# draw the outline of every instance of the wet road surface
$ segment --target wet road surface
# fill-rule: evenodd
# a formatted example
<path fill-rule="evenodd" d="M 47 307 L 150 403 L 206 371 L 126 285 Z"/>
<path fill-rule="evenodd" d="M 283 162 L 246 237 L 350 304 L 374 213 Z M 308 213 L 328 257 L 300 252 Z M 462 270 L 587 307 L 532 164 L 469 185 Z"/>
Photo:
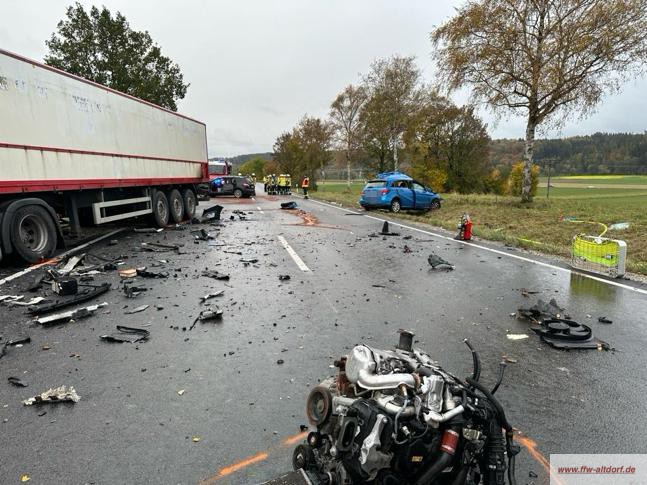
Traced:
<path fill-rule="evenodd" d="M 17 483 L 24 473 L 35 483 L 232 483 L 258 483 L 289 470 L 292 449 L 299 440 L 307 392 L 317 381 L 332 374 L 331 362 L 361 342 L 384 349 L 395 345 L 399 328 L 414 329 L 418 346 L 426 350 L 447 369 L 461 376 L 471 373 L 471 358 L 462 340 L 467 337 L 481 354 L 484 382 L 493 385 L 502 355 L 518 361 L 508 365 L 505 381 L 497 394 L 514 426 L 523 432 L 524 444 L 546 457 L 551 453 L 647 453 L 644 349 L 647 342 L 647 295 L 567 272 L 521 252 L 493 245 L 494 252 L 416 230 L 392 226 L 401 237 L 367 237 L 381 229 L 381 214 L 360 215 L 314 201 L 296 200 L 307 215 L 278 209 L 285 198 L 260 196 L 253 200 L 216 199 L 224 206 L 222 227 L 201 226 L 216 236 L 215 245 L 193 243 L 189 230 L 147 234 L 123 233 L 117 246 L 99 245 L 89 251 L 104 257 L 128 256 L 125 266 L 170 272 L 169 279 L 137 279 L 137 284 L 150 289 L 134 299 L 124 297 L 116 271 L 96 276 L 96 283 L 111 282 L 114 289 L 99 300 L 110 304 L 90 318 L 46 329 L 31 323 L 23 308 L 1 307 L 0 333 L 5 339 L 27 333 L 32 341 L 19 348 L 11 347 L 0 361 L 0 427 L 4 443 L 0 451 L 0 483 Z M 540 342 L 528 324 L 510 315 L 521 306 L 531 306 L 537 298 L 555 298 L 574 319 L 591 326 L 596 335 L 617 351 L 557 351 Z M 80 403 L 24 407 L 21 400 L 62 384 L 74 386 L 81 397 Z M 150 341 L 134 344 L 109 344 L 98 339 L 118 325 L 144 326 L 152 333 Z M 516 463 L 519 483 L 548 483 L 546 469 L 525 448 Z M 198 297 L 222 289 L 225 295 L 211 300 L 225 311 L 221 323 L 199 322 L 193 330 L 188 329 L 204 306 Z M 184 243 L 180 252 L 140 253 L 141 242 Z M 456 265 L 453 272 L 431 271 L 426 260 L 431 251 Z M 205 268 L 232 275 L 230 281 L 217 281 L 200 275 Z M 0 287 L 0 294 L 17 294 L 21 281 Z M 30 387 L 18 388 L 6 382 L 9 376 L 21 377 Z M 244 220 L 228 220 L 234 208 L 249 212 Z M 527 333 L 529 338 L 512 342 L 505 333 Z M 144 312 L 126 315 L 127 311 L 145 303 L 151 306 Z M 597 323 L 599 315 L 612 319 L 611 326 Z M 526 299 L 520 288 L 540 292 Z M 244 264 L 245 258 L 258 258 L 258 263 Z M 280 274 L 290 274 L 290 281 L 279 281 Z"/>

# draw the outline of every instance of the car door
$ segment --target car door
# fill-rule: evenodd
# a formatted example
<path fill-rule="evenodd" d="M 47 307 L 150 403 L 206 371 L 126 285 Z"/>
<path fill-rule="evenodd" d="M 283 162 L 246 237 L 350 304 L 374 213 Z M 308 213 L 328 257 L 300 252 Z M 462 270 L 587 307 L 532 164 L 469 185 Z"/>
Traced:
<path fill-rule="evenodd" d="M 399 180 L 393 182 L 393 186 L 396 186 L 396 190 L 400 201 L 401 207 L 404 209 L 410 209 L 414 208 L 414 195 L 411 184 L 411 181 L 407 180 Z"/>
<path fill-rule="evenodd" d="M 412 185 L 415 201 L 415 209 L 427 209 L 431 206 L 432 194 L 421 184 L 413 180 Z"/>
<path fill-rule="evenodd" d="M 224 177 L 223 180 L 222 193 L 228 195 L 233 194 L 234 187 L 233 178 L 234 177 Z"/>

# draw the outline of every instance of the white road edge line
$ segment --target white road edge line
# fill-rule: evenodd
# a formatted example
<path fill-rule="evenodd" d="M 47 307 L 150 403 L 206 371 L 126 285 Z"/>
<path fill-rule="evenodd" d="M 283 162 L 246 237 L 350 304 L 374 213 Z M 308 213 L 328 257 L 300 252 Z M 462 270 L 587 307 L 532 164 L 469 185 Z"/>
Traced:
<path fill-rule="evenodd" d="M 257 205 L 257 208 L 260 214 L 264 214 L 264 212 L 259 205 L 258 207 Z"/>
<path fill-rule="evenodd" d="M 301 271 L 305 272 L 309 272 L 311 271 L 308 267 L 299 256 L 293 249 L 282 235 L 276 236 L 285 249 L 292 258 Z"/>
<path fill-rule="evenodd" d="M 484 246 L 471 242 L 457 240 L 451 237 L 399 223 L 388 220 L 389 224 L 429 235 L 487 251 L 504 256 L 538 265 L 567 273 L 573 273 L 589 279 L 635 292 L 647 295 L 647 290 L 598 277 L 589 274 L 576 271 L 522 256 Z M 309 199 L 313 202 L 339 210 L 356 214 L 363 214 L 363 213 L 315 200 Z M 387 220 L 365 214 L 364 217 L 382 222 Z"/>

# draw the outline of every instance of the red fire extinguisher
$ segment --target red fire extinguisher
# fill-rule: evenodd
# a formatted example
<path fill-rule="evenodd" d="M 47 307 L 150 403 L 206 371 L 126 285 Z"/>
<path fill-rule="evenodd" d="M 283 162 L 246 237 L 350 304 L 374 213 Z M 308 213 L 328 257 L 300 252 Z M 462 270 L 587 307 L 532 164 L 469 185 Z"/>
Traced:
<path fill-rule="evenodd" d="M 456 237 L 456 239 L 461 240 L 467 241 L 471 240 L 472 234 L 472 222 L 468 213 L 464 213 L 458 226 L 459 232 Z"/>

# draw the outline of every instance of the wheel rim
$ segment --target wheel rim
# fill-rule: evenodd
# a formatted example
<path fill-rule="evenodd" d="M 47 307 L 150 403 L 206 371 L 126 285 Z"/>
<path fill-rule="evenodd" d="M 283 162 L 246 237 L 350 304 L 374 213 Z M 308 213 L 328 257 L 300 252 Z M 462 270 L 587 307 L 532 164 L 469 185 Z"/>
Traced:
<path fill-rule="evenodd" d="M 438 201 L 433 201 L 431 205 L 431 208 L 433 209 L 437 209 L 441 206 L 440 205 Z"/>
<path fill-rule="evenodd" d="M 181 201 L 177 198 L 175 198 L 173 202 L 174 210 L 176 215 L 181 216 L 182 214 L 182 205 Z"/>
<path fill-rule="evenodd" d="M 240 198 L 242 196 L 242 192 L 240 190 L 236 190 L 235 192 L 234 190 L 234 195 L 236 198 Z"/>
<path fill-rule="evenodd" d="M 157 206 L 157 212 L 159 217 L 162 221 L 166 221 L 168 217 L 167 205 L 165 204 L 163 200 L 159 200 Z"/>
<path fill-rule="evenodd" d="M 195 208 L 195 202 L 192 196 L 188 196 L 186 202 L 186 210 L 188 215 L 191 216 L 193 215 Z"/>
<path fill-rule="evenodd" d="M 394 201 L 393 203 L 392 201 L 392 208 L 393 212 L 399 212 L 400 208 L 400 203 L 398 201 Z"/>
<path fill-rule="evenodd" d="M 48 240 L 47 235 L 47 228 L 44 221 L 40 218 L 32 215 L 27 215 L 21 219 L 19 225 L 19 236 L 23 246 L 31 251 L 38 253 L 44 251 L 47 245 Z"/>

